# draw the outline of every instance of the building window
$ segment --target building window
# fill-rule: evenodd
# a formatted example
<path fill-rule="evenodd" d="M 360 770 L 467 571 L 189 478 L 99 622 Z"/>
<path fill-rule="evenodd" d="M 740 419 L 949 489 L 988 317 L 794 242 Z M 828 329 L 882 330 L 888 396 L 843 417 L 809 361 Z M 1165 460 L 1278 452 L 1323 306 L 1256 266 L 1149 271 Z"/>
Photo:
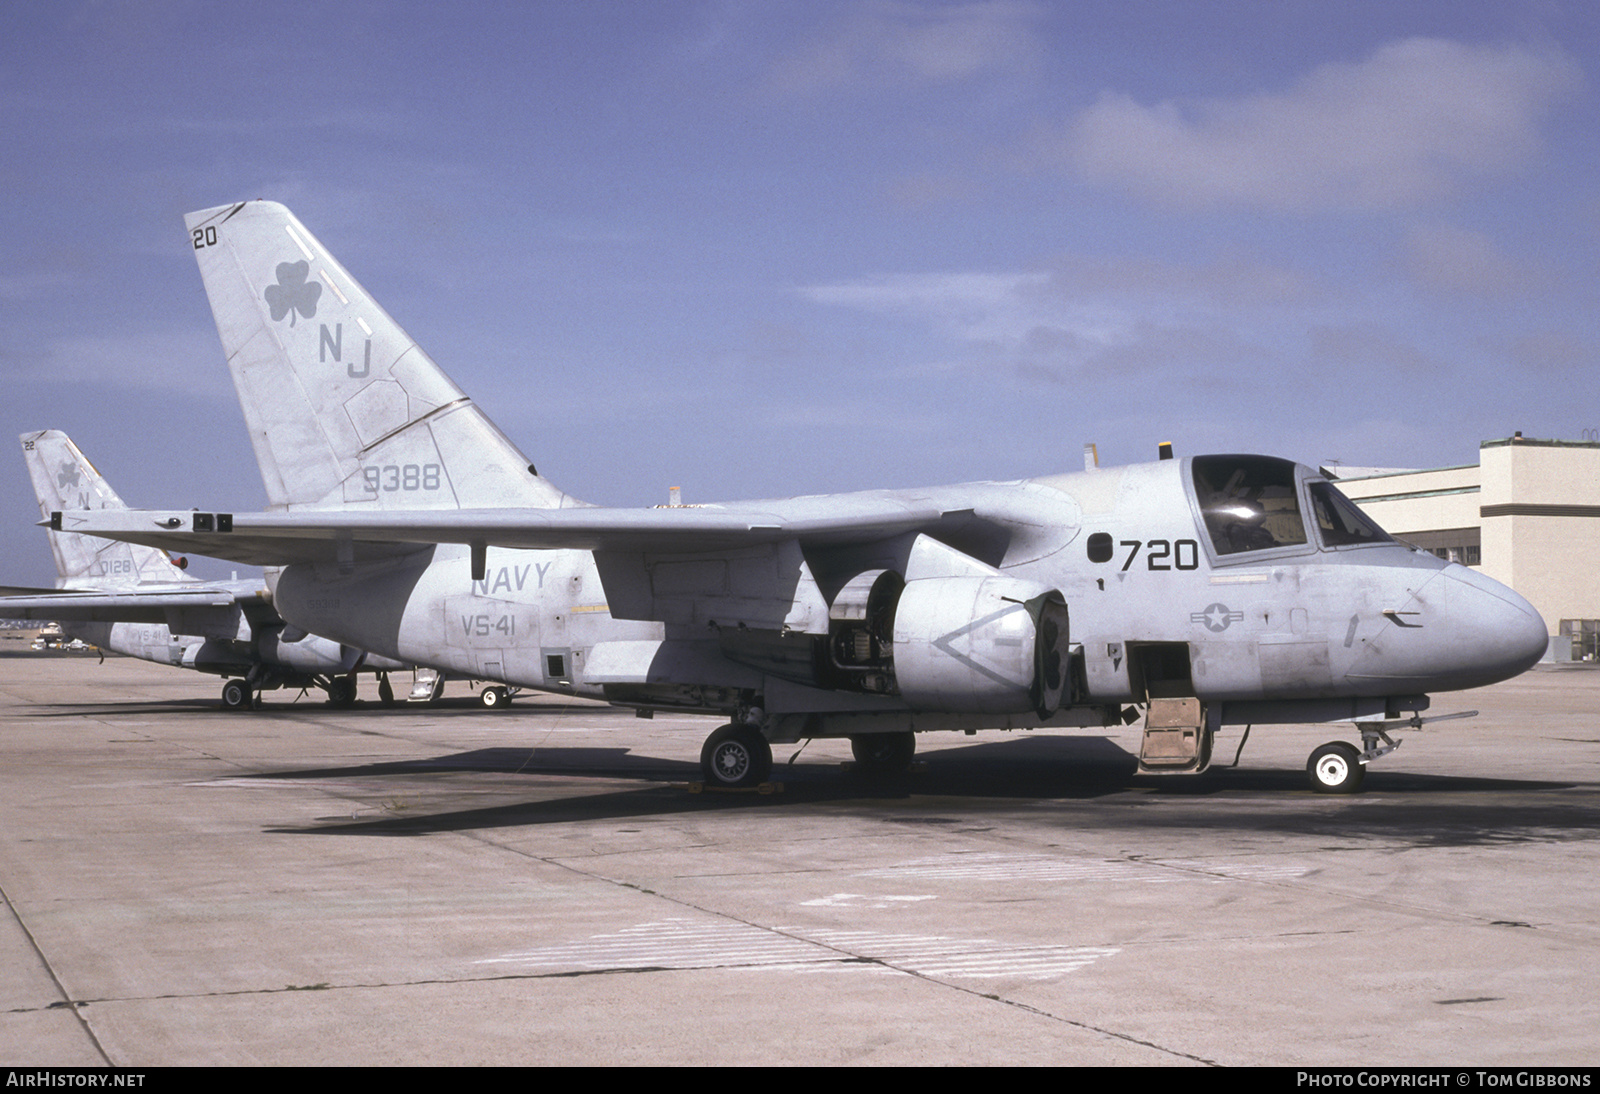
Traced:
<path fill-rule="evenodd" d="M 1438 547 L 1431 548 L 1431 553 L 1444 560 L 1470 566 L 1477 566 L 1481 564 L 1481 548 L 1477 545 L 1459 545 L 1461 546 Z"/>
<path fill-rule="evenodd" d="M 1571 660 L 1592 661 L 1600 660 L 1600 619 L 1563 619 L 1560 623 L 1559 635 L 1571 639 Z"/>
<path fill-rule="evenodd" d="M 1396 538 L 1427 551 L 1444 560 L 1456 562 L 1469 566 L 1481 566 L 1481 530 L 1474 527 L 1397 533 Z"/>

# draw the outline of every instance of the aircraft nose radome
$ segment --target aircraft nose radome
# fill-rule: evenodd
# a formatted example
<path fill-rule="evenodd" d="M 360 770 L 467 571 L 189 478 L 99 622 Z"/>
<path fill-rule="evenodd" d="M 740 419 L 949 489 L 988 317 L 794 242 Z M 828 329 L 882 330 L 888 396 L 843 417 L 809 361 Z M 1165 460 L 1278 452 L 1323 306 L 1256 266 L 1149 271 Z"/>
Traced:
<path fill-rule="evenodd" d="M 1485 675 L 1484 684 L 1519 675 L 1544 657 L 1548 649 L 1549 635 L 1544 620 L 1528 601 L 1511 589 L 1465 566 L 1451 565 L 1442 574 L 1450 583 L 1451 612 L 1459 629 L 1476 636 L 1467 643 L 1477 651 L 1472 668 Z"/>

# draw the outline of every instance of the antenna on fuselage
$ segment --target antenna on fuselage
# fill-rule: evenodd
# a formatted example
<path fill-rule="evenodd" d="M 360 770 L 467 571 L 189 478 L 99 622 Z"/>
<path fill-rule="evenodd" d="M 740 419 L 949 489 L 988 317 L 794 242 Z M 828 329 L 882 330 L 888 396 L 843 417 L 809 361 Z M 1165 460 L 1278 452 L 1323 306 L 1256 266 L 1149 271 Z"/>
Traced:
<path fill-rule="evenodd" d="M 1095 443 L 1086 443 L 1083 450 L 1084 456 L 1084 471 L 1090 471 L 1097 470 L 1099 466 L 1097 447 Z"/>
<path fill-rule="evenodd" d="M 1171 442 L 1160 442 L 1158 446 L 1158 455 L 1160 460 L 1169 460 L 1173 458 L 1173 447 Z"/>

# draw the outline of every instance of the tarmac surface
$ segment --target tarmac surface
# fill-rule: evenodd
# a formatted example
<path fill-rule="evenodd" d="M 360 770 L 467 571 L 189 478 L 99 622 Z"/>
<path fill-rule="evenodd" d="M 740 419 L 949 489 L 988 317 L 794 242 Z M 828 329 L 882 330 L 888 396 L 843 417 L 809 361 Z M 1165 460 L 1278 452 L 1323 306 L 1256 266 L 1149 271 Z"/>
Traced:
<path fill-rule="evenodd" d="M 1436 696 L 1432 713 L 1478 708 L 1483 715 L 1413 731 L 1352 798 L 1312 795 L 1303 770 L 1310 750 L 1350 727 L 1258 727 L 1237 766 L 1189 779 L 1134 776 L 1137 728 L 1097 736 L 1053 732 L 922 735 L 916 772 L 884 783 L 851 774 L 845 742 L 775 749 L 782 794 L 690 794 L 710 718 L 656 717 L 523 694 L 504 713 L 483 711 L 454 683 L 440 705 L 335 709 L 279 691 L 257 713 L 223 713 L 216 679 L 125 659 L 5 652 L 0 673 L 0 1065 L 379 1064 L 981 1064 L 1572 1065 L 1600 1063 L 1600 672 L 1546 668 L 1480 692 Z M 1220 763 L 1232 760 L 1239 732 L 1219 739 Z"/>

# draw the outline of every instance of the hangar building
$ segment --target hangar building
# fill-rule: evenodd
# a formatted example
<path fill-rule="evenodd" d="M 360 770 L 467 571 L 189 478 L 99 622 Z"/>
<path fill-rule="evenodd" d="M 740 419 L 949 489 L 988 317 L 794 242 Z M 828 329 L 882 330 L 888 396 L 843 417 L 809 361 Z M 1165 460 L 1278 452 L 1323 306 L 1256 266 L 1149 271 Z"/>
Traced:
<path fill-rule="evenodd" d="M 1422 470 L 1399 470 L 1329 466 L 1322 469 L 1352 501 L 1393 535 L 1439 555 L 1472 566 L 1520 592 L 1540 612 L 1552 632 L 1552 658 L 1600 660 L 1600 441 L 1526 439 L 1519 433 L 1509 438 L 1483 441 L 1478 464 Z"/>

